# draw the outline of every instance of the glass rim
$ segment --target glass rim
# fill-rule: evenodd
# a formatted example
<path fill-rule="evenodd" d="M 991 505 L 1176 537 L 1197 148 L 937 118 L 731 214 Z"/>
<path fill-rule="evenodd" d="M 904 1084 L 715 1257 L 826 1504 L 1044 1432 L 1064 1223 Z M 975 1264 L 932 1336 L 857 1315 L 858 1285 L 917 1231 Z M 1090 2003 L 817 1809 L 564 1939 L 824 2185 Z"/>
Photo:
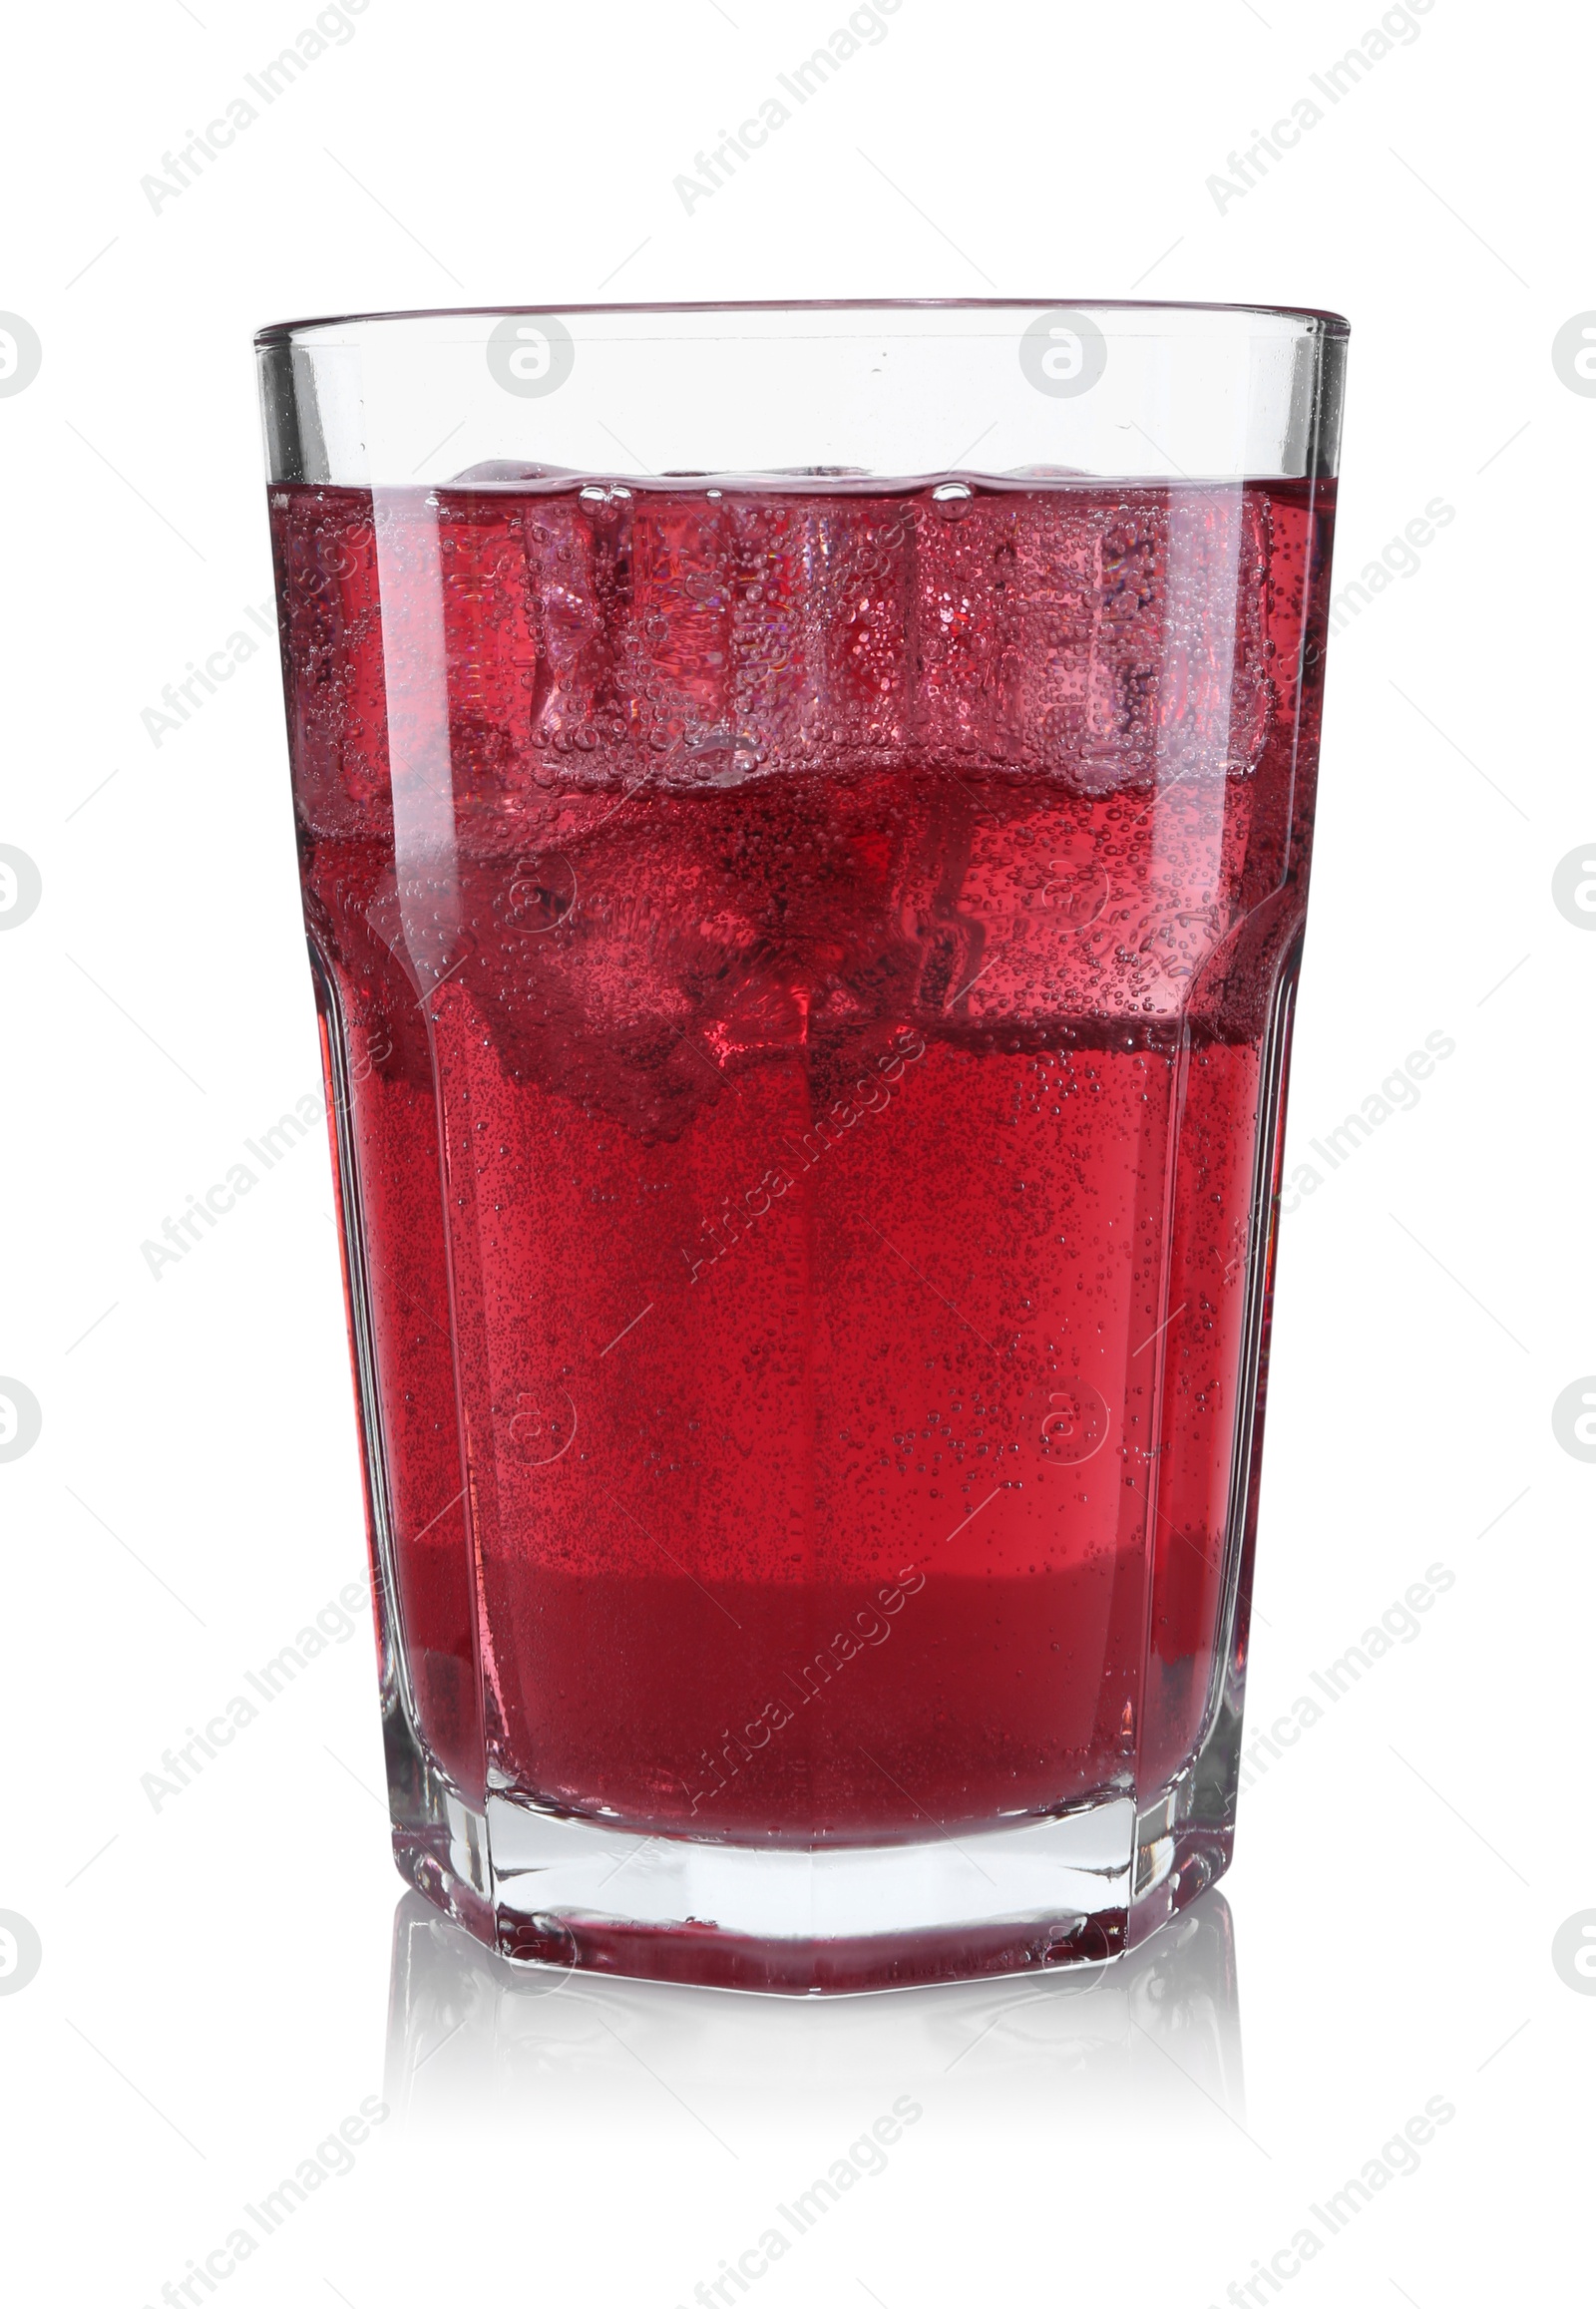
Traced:
<path fill-rule="evenodd" d="M 1082 311 L 1090 313 L 1211 315 L 1310 325 L 1322 338 L 1346 339 L 1352 331 L 1347 317 L 1328 308 L 1222 301 L 1002 296 L 982 298 L 891 297 L 662 300 L 570 303 L 553 297 L 531 302 L 392 309 L 306 317 L 264 324 L 252 340 L 258 350 L 295 342 L 313 333 L 341 329 L 387 329 L 402 323 L 442 320 L 490 320 L 528 314 L 598 316 L 678 316 L 712 314 L 819 314 Z"/>

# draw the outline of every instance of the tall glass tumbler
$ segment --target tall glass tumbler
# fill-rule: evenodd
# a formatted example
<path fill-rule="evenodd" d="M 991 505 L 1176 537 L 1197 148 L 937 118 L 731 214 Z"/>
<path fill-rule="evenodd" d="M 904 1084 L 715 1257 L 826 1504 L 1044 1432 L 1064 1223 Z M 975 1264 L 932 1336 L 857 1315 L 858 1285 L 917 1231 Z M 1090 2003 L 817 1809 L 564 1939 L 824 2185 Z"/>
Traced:
<path fill-rule="evenodd" d="M 1309 310 L 989 301 L 429 312 L 277 325 L 258 338 L 295 809 L 336 1156 L 375 1578 L 395 1848 L 403 1874 L 486 1943 L 533 1963 L 790 1992 L 865 1989 L 1097 1960 L 1137 1944 L 1223 1872 L 1232 1849 L 1287 1049 L 1306 905 L 1346 323 Z"/>

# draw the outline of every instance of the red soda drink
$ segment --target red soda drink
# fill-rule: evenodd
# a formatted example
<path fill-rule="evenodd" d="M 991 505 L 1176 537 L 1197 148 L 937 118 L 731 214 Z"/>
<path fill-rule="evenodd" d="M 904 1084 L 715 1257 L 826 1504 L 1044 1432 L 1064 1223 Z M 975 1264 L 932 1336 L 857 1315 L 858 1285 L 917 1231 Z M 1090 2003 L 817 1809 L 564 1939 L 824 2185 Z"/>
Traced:
<path fill-rule="evenodd" d="M 1306 895 L 1333 484 L 958 478 L 900 488 L 835 476 L 612 482 L 509 468 L 426 492 L 278 484 L 271 493 L 304 895 L 328 1037 L 374 1513 L 386 1532 L 415 1730 L 443 1779 L 464 1792 L 659 1835 L 805 1847 L 897 1844 L 1055 1814 L 1174 1784 L 1201 1745 L 1225 1671 L 1222 1603 L 1249 1515 L 1268 1303 L 1281 1053 Z"/>

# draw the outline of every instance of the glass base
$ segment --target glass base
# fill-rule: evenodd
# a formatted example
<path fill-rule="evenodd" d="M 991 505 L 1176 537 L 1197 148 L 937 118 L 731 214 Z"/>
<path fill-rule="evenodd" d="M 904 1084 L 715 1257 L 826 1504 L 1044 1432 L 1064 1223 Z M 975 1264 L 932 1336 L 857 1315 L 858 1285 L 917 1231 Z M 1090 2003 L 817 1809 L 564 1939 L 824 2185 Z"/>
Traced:
<path fill-rule="evenodd" d="M 880 1846 L 800 1850 L 657 1835 L 544 1811 L 491 1791 L 481 1808 L 464 1800 L 416 1746 L 400 1708 L 388 1718 L 395 1856 L 402 1876 L 479 1940 L 514 1961 L 550 1969 L 794 1995 L 844 1994 L 1045 1971 L 1073 1963 L 1100 1963 L 1137 1947 L 1220 1876 L 1230 1863 L 1232 1828 L 1204 1796 L 1233 1781 L 1234 1752 L 1224 1712 L 1197 1761 L 1152 1803 L 1117 1794 L 1060 1816 Z"/>

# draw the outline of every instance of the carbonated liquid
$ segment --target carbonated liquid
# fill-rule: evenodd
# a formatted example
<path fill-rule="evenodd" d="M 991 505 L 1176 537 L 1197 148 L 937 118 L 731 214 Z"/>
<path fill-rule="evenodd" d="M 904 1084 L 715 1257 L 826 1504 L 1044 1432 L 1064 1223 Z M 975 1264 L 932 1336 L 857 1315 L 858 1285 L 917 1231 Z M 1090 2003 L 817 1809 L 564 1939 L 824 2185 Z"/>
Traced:
<path fill-rule="evenodd" d="M 1191 1758 L 1212 1701 L 1226 1558 L 1246 1506 L 1267 1295 L 1275 1081 L 1266 1077 L 1305 900 L 1331 502 L 1327 483 L 1128 485 L 1057 476 L 919 484 L 687 477 L 648 487 L 503 467 L 433 492 L 277 486 L 271 493 L 307 921 L 322 982 L 354 1303 L 371 1400 L 368 1474 L 395 1590 L 418 1733 L 455 1784 L 658 1832 L 811 1845 L 916 1839 L 1166 1785 Z"/>

